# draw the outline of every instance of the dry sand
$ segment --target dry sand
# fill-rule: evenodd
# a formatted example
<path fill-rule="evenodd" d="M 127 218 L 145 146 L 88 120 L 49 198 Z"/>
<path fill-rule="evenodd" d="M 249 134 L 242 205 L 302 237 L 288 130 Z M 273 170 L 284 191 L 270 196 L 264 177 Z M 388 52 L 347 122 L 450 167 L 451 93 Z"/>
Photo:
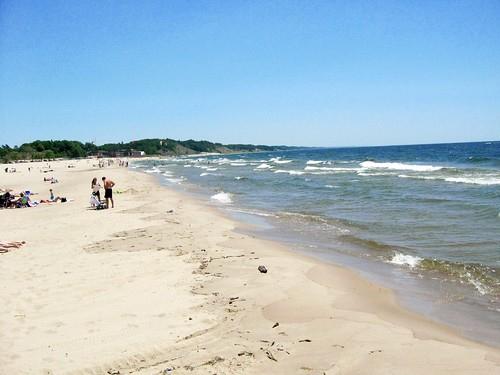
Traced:
<path fill-rule="evenodd" d="M 351 271 L 295 254 L 278 244 L 235 232 L 237 224 L 206 204 L 159 186 L 153 177 L 118 167 L 97 169 L 92 160 L 51 162 L 52 173 L 41 173 L 39 167 L 45 163 L 16 164 L 17 173 L 7 174 L 0 170 L 0 188 L 25 189 L 39 192 L 38 198 L 47 198 L 50 186 L 59 195 L 75 200 L 70 202 L 44 205 L 34 208 L 0 210 L 0 241 L 26 241 L 24 247 L 0 254 L 0 374 L 406 374 L 500 374 L 500 350 L 463 339 L 452 331 L 399 307 L 390 291 L 364 280 Z M 90 180 L 105 174 L 116 182 L 116 208 L 97 211 L 89 209 Z M 60 180 L 58 184 L 45 183 L 42 178 L 52 176 Z M 264 264 L 269 272 L 263 275 L 256 268 Z"/>

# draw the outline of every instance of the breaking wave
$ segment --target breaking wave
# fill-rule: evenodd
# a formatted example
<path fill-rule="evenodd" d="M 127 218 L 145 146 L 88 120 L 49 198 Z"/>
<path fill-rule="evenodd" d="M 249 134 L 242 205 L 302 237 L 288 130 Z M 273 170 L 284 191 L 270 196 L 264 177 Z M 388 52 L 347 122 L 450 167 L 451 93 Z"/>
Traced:
<path fill-rule="evenodd" d="M 411 164 L 407 164 L 395 162 L 386 162 L 382 163 L 370 161 L 365 161 L 360 163 L 363 168 L 370 169 L 378 169 L 401 170 L 407 170 L 420 172 L 424 172 L 437 171 L 445 168 L 441 166 L 423 165 Z"/>
<path fill-rule="evenodd" d="M 217 201 L 224 204 L 228 204 L 232 203 L 231 194 L 227 193 L 225 193 L 223 191 L 211 196 L 211 200 Z"/>

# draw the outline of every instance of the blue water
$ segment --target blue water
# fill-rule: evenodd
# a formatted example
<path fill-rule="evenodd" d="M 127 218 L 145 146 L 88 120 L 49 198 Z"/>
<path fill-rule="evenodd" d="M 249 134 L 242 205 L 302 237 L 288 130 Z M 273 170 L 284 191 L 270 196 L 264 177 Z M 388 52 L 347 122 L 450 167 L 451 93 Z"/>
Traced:
<path fill-rule="evenodd" d="M 465 303 L 490 313 L 483 319 L 497 325 L 500 313 L 500 142 L 349 148 L 307 149 L 279 152 L 183 157 L 146 161 L 135 165 L 150 173 L 157 173 L 167 184 L 196 186 L 208 199 L 226 209 L 261 217 L 273 226 L 275 235 L 301 245 L 303 249 L 351 260 L 350 265 L 376 269 L 379 274 L 386 274 L 388 279 L 395 277 L 412 277 L 432 289 L 438 281 L 447 302 Z"/>

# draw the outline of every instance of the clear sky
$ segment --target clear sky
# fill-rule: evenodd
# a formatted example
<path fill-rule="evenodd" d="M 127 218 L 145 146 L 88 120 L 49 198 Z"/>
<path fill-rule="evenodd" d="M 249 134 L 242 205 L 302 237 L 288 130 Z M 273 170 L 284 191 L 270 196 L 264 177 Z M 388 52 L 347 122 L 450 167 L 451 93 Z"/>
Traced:
<path fill-rule="evenodd" d="M 0 0 L 0 143 L 17 144 L 37 139 L 74 139 L 99 143 L 151 137 L 190 138 L 232 143 L 254 143 L 323 146 L 372 145 L 487 140 L 500 140 L 500 1 L 313 1 L 213 1 L 44 1 Z"/>

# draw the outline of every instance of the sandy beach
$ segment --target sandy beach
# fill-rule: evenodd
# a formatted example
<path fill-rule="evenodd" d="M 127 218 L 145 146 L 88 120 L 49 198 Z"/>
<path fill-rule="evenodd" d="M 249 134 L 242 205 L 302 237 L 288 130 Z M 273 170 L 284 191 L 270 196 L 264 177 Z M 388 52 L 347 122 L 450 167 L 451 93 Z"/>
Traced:
<path fill-rule="evenodd" d="M 38 169 L 47 163 L 10 164 L 17 173 L 4 173 L 5 164 L 1 166 L 0 188 L 38 192 L 34 199 L 47 199 L 51 187 L 58 196 L 68 197 L 69 202 L 45 204 L 32 208 L 0 210 L 0 241 L 26 241 L 22 247 L 0 254 L 0 347 L 0 374 L 359 374 L 500 374 L 500 350 L 465 339 L 452 330 L 399 307 L 391 291 L 363 279 L 352 271 L 296 254 L 282 245 L 243 234 L 238 229 L 245 225 L 227 218 L 213 206 L 159 185 L 154 177 L 117 166 L 98 169 L 94 160 L 50 162 L 53 172 L 43 173 Z M 95 210 L 89 208 L 91 178 L 106 176 L 115 182 L 115 209 Z M 56 177 L 59 183 L 44 182 L 44 177 Z M 258 271 L 260 264 L 269 270 L 265 274 Z"/>

